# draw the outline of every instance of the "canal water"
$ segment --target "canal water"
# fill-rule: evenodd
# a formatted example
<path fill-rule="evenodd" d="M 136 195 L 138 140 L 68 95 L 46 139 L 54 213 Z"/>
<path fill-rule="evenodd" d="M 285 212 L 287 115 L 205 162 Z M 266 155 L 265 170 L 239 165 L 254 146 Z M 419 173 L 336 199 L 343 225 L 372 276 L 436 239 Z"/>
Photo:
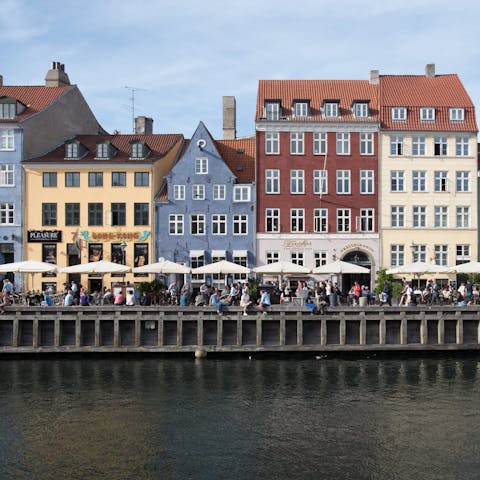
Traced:
<path fill-rule="evenodd" d="M 108 358 L 0 359 L 0 479 L 70 479 L 354 479 L 463 479 L 480 479 L 480 357 L 381 358 L 343 359 L 317 358 L 313 355 L 308 358 L 235 358 L 198 360 L 160 357 Z"/>

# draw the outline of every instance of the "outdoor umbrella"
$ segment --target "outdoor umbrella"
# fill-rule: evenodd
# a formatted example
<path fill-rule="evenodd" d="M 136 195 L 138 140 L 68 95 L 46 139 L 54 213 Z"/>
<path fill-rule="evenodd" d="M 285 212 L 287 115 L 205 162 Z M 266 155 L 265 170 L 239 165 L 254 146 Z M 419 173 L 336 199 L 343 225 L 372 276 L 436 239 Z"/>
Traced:
<path fill-rule="evenodd" d="M 317 274 L 329 274 L 333 275 L 340 274 L 357 274 L 368 273 L 371 271 L 369 269 L 352 263 L 337 260 L 335 261 L 318 267 L 313 270 L 312 273 Z"/>
<path fill-rule="evenodd" d="M 480 262 L 472 261 L 471 262 L 465 263 L 451 267 L 450 266 L 451 273 L 462 274 L 476 274 L 480 273 Z"/>
<path fill-rule="evenodd" d="M 73 265 L 68 267 L 64 267 L 57 269 L 62 273 L 80 273 L 78 274 L 87 273 L 97 273 L 101 274 L 114 273 L 125 273 L 130 271 L 130 267 L 124 265 L 106 261 L 102 260 L 101 261 L 91 262 L 83 264 Z"/>
<path fill-rule="evenodd" d="M 284 261 L 276 262 L 257 267 L 252 270 L 254 273 L 263 274 L 279 275 L 284 274 L 308 274 L 312 271 L 310 269 L 294 263 Z"/>
<path fill-rule="evenodd" d="M 224 260 L 216 262 L 192 269 L 190 273 L 195 274 L 245 274 L 250 273 L 250 269 L 241 265 L 231 262 Z"/>
<path fill-rule="evenodd" d="M 0 265 L 0 273 L 14 272 L 15 273 L 28 273 L 32 274 L 32 289 L 33 287 L 33 275 L 36 273 L 44 273 L 57 271 L 57 265 L 51 263 L 43 262 L 32 260 L 28 260 L 24 261 L 16 262 L 12 263 L 8 263 Z"/>
<path fill-rule="evenodd" d="M 186 274 L 190 273 L 190 268 L 180 264 L 167 260 L 163 260 L 158 262 L 141 266 L 131 269 L 135 273 L 147 273 L 170 274 Z"/>
<path fill-rule="evenodd" d="M 404 265 L 391 268 L 385 271 L 388 274 L 410 274 L 417 277 L 418 283 L 418 287 L 420 284 L 420 276 L 427 274 L 444 274 L 453 273 L 452 268 L 450 267 L 427 263 L 425 262 L 414 262 Z"/>

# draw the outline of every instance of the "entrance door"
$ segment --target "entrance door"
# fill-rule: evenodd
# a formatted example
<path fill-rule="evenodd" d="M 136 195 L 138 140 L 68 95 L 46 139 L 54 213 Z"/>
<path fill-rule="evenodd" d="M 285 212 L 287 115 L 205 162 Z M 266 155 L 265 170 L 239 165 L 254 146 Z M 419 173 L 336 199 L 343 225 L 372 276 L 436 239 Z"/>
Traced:
<path fill-rule="evenodd" d="M 73 243 L 71 244 L 67 244 L 67 262 L 68 266 L 77 265 L 81 263 L 81 258 L 78 251 L 77 245 Z M 75 281 L 80 286 L 80 282 L 81 274 L 68 274 L 68 281 L 71 286 L 71 281 Z"/>
<path fill-rule="evenodd" d="M 360 285 L 365 285 L 371 288 L 371 272 L 364 274 L 342 274 L 342 283 L 341 288 L 343 293 L 347 294 L 353 285 L 355 281 L 359 281 Z M 367 268 L 371 269 L 371 263 L 368 255 L 363 252 L 359 251 L 354 251 L 349 253 L 341 260 L 347 262 Z"/>

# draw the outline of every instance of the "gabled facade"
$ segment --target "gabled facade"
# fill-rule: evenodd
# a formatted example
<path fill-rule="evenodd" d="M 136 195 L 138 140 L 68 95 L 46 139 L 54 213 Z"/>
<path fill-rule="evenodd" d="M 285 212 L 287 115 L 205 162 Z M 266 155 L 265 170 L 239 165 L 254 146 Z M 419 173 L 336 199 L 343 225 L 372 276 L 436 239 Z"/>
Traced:
<path fill-rule="evenodd" d="M 200 122 L 191 140 L 186 143 L 184 150 L 178 161 L 166 176 L 165 183 L 156 200 L 156 256 L 185 264 L 193 268 L 224 259 L 249 267 L 255 266 L 255 252 L 254 248 L 255 230 L 254 140 L 252 139 L 214 140 L 204 124 Z M 202 276 L 192 276 L 193 287 L 208 279 Z"/>
<path fill-rule="evenodd" d="M 183 135 L 145 133 L 125 135 L 79 135 L 70 139 L 49 154 L 24 162 L 25 174 L 25 203 L 26 207 L 25 226 L 25 253 L 27 258 L 54 262 L 61 266 L 68 266 L 102 259 L 116 263 L 138 266 L 154 261 L 153 228 L 154 224 L 153 201 L 163 179 L 176 160 L 183 143 Z M 152 280 L 151 276 L 128 273 L 124 275 L 59 275 L 35 278 L 34 288 L 59 290 L 65 281 L 77 280 L 91 292 L 99 291 L 103 285 L 110 288 L 126 282 L 134 283 Z"/>
<path fill-rule="evenodd" d="M 102 130 L 77 86 L 71 85 L 63 66 L 55 61 L 52 69 L 47 73 L 45 86 L 5 86 L 0 76 L 0 264 L 26 259 L 23 249 L 23 226 L 24 222 L 23 197 L 23 173 L 21 164 L 23 160 L 44 154 L 61 143 L 74 134 L 81 133 L 97 133 Z M 14 279 L 17 290 L 22 288 L 22 278 L 18 274 Z"/>
<path fill-rule="evenodd" d="M 426 67 L 425 75 L 380 75 L 381 129 L 380 151 L 381 189 L 381 213 L 382 265 L 386 267 L 403 265 L 415 261 L 421 261 L 450 266 L 477 259 L 478 253 L 477 238 L 478 218 L 477 185 L 477 129 L 474 106 L 457 74 L 435 75 L 435 65 L 431 64 Z"/>
<path fill-rule="evenodd" d="M 259 265 L 284 260 L 314 268 L 338 259 L 350 261 L 371 269 L 372 275 L 362 278 L 363 283 L 374 283 L 374 273 L 379 267 L 378 207 L 378 136 L 379 126 L 378 77 L 374 76 L 370 81 L 305 80 L 263 80 L 259 82 L 256 113 L 257 201 L 257 256 Z M 343 275 L 344 289 L 350 289 L 350 277 Z"/>

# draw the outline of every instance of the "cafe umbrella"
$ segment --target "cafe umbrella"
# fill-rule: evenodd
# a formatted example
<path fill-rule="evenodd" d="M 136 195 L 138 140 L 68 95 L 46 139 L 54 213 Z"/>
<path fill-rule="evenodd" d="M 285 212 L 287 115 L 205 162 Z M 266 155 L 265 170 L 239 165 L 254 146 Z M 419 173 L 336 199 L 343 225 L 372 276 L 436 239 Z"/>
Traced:
<path fill-rule="evenodd" d="M 57 265 L 55 264 L 44 262 L 32 260 L 27 260 L 18 262 L 8 263 L 0 265 L 0 273 L 9 273 L 9 272 L 22 274 L 29 273 L 32 275 L 32 289 L 33 287 L 33 275 L 36 273 L 43 273 L 54 272 L 58 270 Z"/>

